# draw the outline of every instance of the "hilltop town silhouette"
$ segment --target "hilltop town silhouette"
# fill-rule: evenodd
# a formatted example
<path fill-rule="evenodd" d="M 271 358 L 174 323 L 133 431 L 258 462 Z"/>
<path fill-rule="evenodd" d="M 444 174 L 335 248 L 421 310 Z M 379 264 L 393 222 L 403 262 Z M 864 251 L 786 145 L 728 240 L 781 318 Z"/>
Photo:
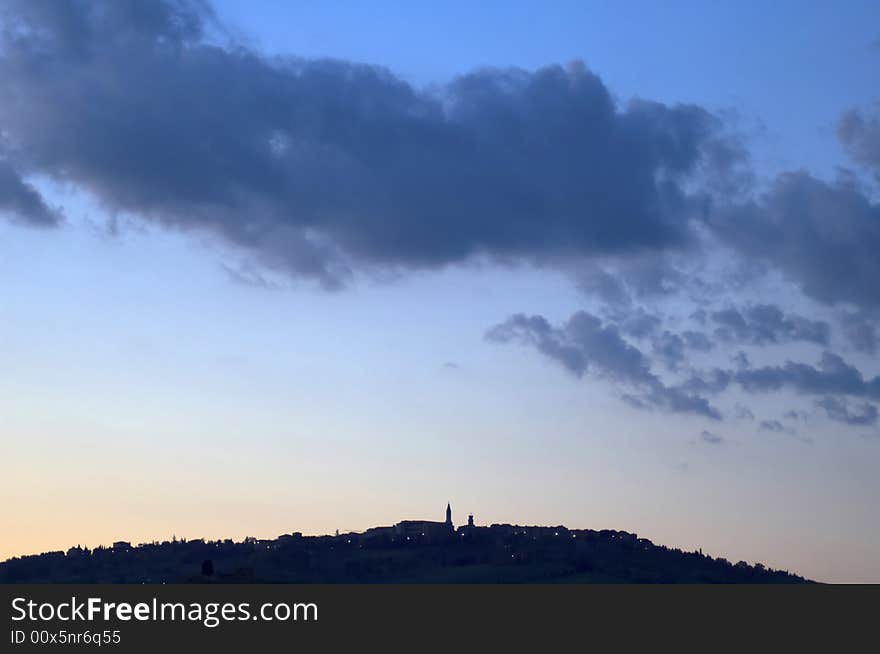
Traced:
<path fill-rule="evenodd" d="M 304 536 L 297 531 L 268 541 L 249 537 L 239 542 L 177 539 L 134 545 L 121 540 L 110 547 L 82 548 L 12 558 L 0 564 L 0 583 L 603 583 L 804 583 L 809 581 L 793 573 L 704 555 L 702 551 L 688 552 L 659 545 L 626 531 L 575 529 L 558 526 L 476 525 L 472 514 L 465 525 L 454 527 L 451 506 L 447 504 L 445 521 L 408 520 L 359 532 L 320 536 Z"/>

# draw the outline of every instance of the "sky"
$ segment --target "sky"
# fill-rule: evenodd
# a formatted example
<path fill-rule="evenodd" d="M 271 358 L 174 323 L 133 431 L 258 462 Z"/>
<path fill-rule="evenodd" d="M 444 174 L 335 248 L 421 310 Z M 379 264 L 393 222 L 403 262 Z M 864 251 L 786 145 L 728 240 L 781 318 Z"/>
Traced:
<path fill-rule="evenodd" d="M 880 364 L 880 256 L 880 10 L 871 2 L 685 3 L 413 3 L 66 2 L 6 0 L 0 4 L 0 437 L 5 471 L 0 478 L 0 557 L 113 542 L 359 531 L 409 518 L 441 519 L 448 500 L 456 522 L 542 524 L 630 530 L 661 544 L 787 569 L 824 582 L 880 582 Z"/>

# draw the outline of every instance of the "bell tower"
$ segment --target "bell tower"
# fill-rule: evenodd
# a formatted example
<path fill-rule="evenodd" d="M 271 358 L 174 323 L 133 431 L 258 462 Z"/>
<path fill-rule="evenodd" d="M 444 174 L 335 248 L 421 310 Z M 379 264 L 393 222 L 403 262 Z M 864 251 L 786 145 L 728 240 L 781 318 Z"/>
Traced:
<path fill-rule="evenodd" d="M 453 527 L 452 518 L 451 504 L 449 503 L 447 504 L 446 513 L 446 520 L 445 522 L 447 526 L 451 529 Z"/>

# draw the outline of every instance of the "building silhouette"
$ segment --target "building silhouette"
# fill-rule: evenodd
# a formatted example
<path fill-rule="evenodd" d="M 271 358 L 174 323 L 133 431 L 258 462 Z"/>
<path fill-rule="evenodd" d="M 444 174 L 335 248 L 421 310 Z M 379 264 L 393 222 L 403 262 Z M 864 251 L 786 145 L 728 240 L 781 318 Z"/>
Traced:
<path fill-rule="evenodd" d="M 452 515 L 451 504 L 448 503 L 446 509 L 446 516 L 444 522 L 423 520 L 404 520 L 397 523 L 393 526 L 393 532 L 394 536 L 410 540 L 416 539 L 425 540 L 442 540 L 447 539 L 454 535 L 454 526 L 452 520 Z"/>
<path fill-rule="evenodd" d="M 372 527 L 361 535 L 362 539 L 369 541 L 373 540 L 432 541 L 444 541 L 453 537 L 456 532 L 452 519 L 451 503 L 447 503 L 445 521 L 413 520 L 403 520 L 391 526 Z"/>

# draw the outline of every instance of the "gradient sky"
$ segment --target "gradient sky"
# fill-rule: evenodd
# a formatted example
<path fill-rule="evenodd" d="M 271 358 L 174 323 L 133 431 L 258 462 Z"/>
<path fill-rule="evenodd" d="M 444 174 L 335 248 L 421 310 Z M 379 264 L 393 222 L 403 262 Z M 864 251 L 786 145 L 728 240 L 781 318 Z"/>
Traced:
<path fill-rule="evenodd" d="M 449 500 L 458 524 L 472 511 L 477 521 L 624 529 L 659 543 L 791 570 L 823 581 L 880 582 L 880 367 L 877 356 L 880 315 L 880 77 L 880 13 L 875 2 L 633 3 L 590 2 L 446 4 L 213 2 L 213 14 L 197 3 L 9 2 L 0 11 L 0 395 L 0 557 L 123 540 L 218 538 L 358 530 L 407 518 L 440 519 Z"/>

